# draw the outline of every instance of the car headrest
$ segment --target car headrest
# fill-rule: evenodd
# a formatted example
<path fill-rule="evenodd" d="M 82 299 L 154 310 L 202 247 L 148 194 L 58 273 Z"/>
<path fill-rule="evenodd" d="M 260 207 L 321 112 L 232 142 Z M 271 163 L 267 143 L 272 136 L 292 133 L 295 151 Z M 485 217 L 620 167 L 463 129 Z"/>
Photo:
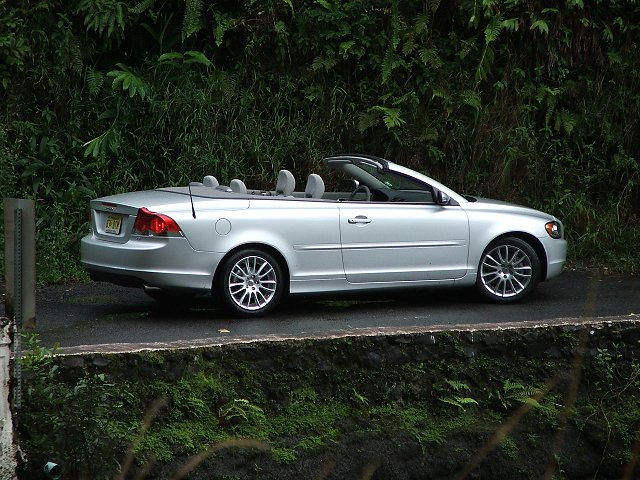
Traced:
<path fill-rule="evenodd" d="M 276 195 L 289 196 L 292 194 L 295 188 L 295 179 L 293 175 L 290 171 L 284 169 L 279 171 L 275 193 Z"/>

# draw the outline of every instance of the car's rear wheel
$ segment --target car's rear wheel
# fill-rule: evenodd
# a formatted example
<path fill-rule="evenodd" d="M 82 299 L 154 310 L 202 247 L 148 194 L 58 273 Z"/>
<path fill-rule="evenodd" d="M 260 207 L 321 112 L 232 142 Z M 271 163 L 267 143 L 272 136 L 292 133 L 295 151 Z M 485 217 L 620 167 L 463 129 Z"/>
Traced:
<path fill-rule="evenodd" d="M 285 276 L 278 260 L 268 252 L 256 249 L 245 249 L 237 252 L 228 258 L 223 267 L 220 285 L 221 295 L 227 309 L 236 316 L 249 317 L 264 315 L 273 310 L 281 300 L 285 292 Z"/>
<path fill-rule="evenodd" d="M 479 265 L 476 286 L 482 295 L 495 302 L 504 303 L 510 303 L 520 301 L 533 291 L 540 280 L 541 272 L 540 259 L 530 244 L 521 239 L 513 237 L 506 237 L 498 240 L 489 245 L 483 253 Z"/>

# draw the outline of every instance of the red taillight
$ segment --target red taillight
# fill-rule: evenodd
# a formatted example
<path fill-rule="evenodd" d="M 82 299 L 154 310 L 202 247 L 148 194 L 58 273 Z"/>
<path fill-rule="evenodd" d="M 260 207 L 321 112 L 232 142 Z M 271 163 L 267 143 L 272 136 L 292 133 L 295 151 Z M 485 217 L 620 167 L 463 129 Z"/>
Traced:
<path fill-rule="evenodd" d="M 134 234 L 160 236 L 181 236 L 181 230 L 177 223 L 171 218 L 165 215 L 149 211 L 147 208 L 143 207 L 138 211 L 134 225 Z"/>

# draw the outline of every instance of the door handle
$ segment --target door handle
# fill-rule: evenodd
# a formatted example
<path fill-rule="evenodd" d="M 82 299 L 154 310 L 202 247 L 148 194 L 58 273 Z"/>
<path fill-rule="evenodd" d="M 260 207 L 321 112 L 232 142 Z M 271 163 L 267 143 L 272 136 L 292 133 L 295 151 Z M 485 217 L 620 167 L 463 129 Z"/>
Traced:
<path fill-rule="evenodd" d="M 359 215 L 354 218 L 349 218 L 348 221 L 349 224 L 367 224 L 371 223 L 371 220 L 367 218 L 368 217 L 361 215 Z"/>

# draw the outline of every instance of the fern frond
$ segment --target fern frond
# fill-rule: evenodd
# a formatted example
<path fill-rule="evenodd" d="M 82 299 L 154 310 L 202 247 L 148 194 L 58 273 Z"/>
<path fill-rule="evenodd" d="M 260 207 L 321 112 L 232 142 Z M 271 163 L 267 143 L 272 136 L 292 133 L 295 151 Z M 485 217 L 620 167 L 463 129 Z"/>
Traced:
<path fill-rule="evenodd" d="M 222 45 L 224 34 L 229 30 L 235 27 L 239 22 L 239 20 L 232 18 L 227 17 L 220 14 L 218 20 L 217 24 L 215 28 L 215 42 L 218 47 Z"/>
<path fill-rule="evenodd" d="M 539 389 L 521 384 L 517 382 L 513 382 L 508 379 L 504 381 L 503 388 L 504 396 L 503 403 L 505 407 L 511 404 L 508 400 L 513 400 L 530 405 L 536 408 L 540 406 L 539 402 L 534 397 L 540 394 Z"/>
<path fill-rule="evenodd" d="M 461 391 L 465 390 L 469 392 L 470 388 L 466 383 L 455 380 L 450 380 L 448 379 L 444 381 L 455 390 L 457 391 Z"/>
<path fill-rule="evenodd" d="M 104 77 L 102 73 L 92 68 L 87 69 L 86 77 L 87 85 L 91 96 L 96 96 L 99 92 L 102 86 L 104 81 Z"/>
<path fill-rule="evenodd" d="M 232 99 L 236 95 L 238 76 L 235 74 L 230 74 L 223 71 L 220 75 L 220 85 L 221 89 L 224 99 L 228 101 Z"/>
<path fill-rule="evenodd" d="M 469 397 L 464 397 L 455 396 L 451 397 L 441 397 L 439 401 L 458 407 L 463 411 L 467 410 L 465 408 L 466 405 L 476 404 L 477 406 L 478 402 L 474 399 Z"/>
<path fill-rule="evenodd" d="M 399 108 L 392 108 L 380 106 L 374 106 L 368 111 L 373 112 L 378 112 L 382 113 L 383 122 L 389 130 L 399 127 L 407 123 L 401 116 L 401 112 Z"/>
<path fill-rule="evenodd" d="M 415 41 L 413 33 L 410 32 L 405 35 L 405 40 L 402 49 L 402 54 L 406 57 L 410 55 L 416 48 L 416 47 Z"/>
<path fill-rule="evenodd" d="M 82 53 L 78 39 L 75 37 L 73 37 L 70 42 L 71 69 L 77 74 L 81 74 L 83 67 L 83 62 Z"/>
<path fill-rule="evenodd" d="M 425 13 L 417 15 L 414 21 L 414 29 L 417 34 L 428 33 L 430 24 L 430 15 L 427 10 Z"/>
<path fill-rule="evenodd" d="M 376 125 L 379 121 L 379 116 L 376 112 L 369 111 L 362 113 L 358 116 L 358 122 L 357 126 L 360 133 L 364 133 L 367 129 Z"/>
<path fill-rule="evenodd" d="M 419 137 L 418 137 L 421 142 L 437 142 L 439 138 L 439 133 L 437 129 L 432 127 L 427 127 L 420 133 Z"/>
<path fill-rule="evenodd" d="M 383 60 L 382 67 L 382 83 L 384 84 L 390 77 L 394 67 L 394 63 L 395 55 L 394 51 L 390 48 L 388 48 Z"/>
<path fill-rule="evenodd" d="M 561 110 L 555 114 L 555 130 L 557 131 L 564 130 L 567 135 L 571 135 L 571 134 L 577 123 L 576 116 L 571 112 L 565 110 Z"/>
<path fill-rule="evenodd" d="M 330 70 L 337 64 L 337 60 L 334 56 L 324 57 L 319 56 L 314 59 L 311 66 L 312 70 L 317 71 L 323 69 L 328 72 Z"/>
<path fill-rule="evenodd" d="M 99 35 L 108 38 L 114 37 L 119 40 L 123 38 L 125 25 L 125 3 L 118 0 L 81 0 L 78 5 L 77 12 L 84 14 L 84 24 L 87 29 L 95 32 Z"/>
<path fill-rule="evenodd" d="M 434 69 L 438 69 L 442 67 L 444 63 L 440 57 L 437 48 L 424 48 L 420 50 L 419 56 L 420 60 L 426 65 L 428 65 Z"/>
<path fill-rule="evenodd" d="M 486 44 L 489 44 L 493 42 L 497 39 L 501 32 L 504 27 L 502 17 L 493 17 L 487 26 L 484 31 L 485 41 Z"/>
<path fill-rule="evenodd" d="M 461 99 L 463 103 L 477 110 L 481 109 L 481 98 L 478 92 L 470 90 L 466 90 L 461 93 Z"/>
<path fill-rule="evenodd" d="M 201 26 L 202 4 L 202 0 L 186 0 L 186 7 L 183 21 L 182 38 L 185 39 L 200 30 Z"/>
<path fill-rule="evenodd" d="M 143 0 L 133 7 L 129 7 L 129 12 L 133 13 L 134 14 L 140 14 L 146 11 L 152 7 L 155 1 L 156 0 Z"/>

